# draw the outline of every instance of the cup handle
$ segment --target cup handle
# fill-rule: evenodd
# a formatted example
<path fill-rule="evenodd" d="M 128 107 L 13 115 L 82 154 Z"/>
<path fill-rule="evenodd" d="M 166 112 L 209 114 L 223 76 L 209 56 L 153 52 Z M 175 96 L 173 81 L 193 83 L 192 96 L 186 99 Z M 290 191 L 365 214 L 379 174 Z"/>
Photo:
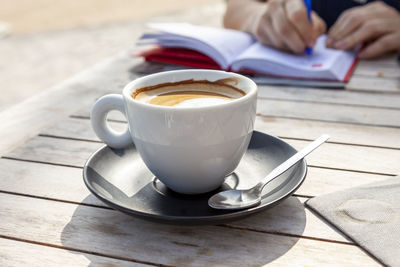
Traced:
<path fill-rule="evenodd" d="M 118 132 L 109 127 L 107 120 L 107 114 L 112 110 L 117 110 L 121 112 L 126 117 L 124 102 L 122 95 L 116 94 L 110 94 L 104 96 L 97 100 L 97 101 L 92 108 L 90 117 L 91 119 L 91 124 L 94 131 L 99 138 L 109 146 L 116 149 L 125 147 L 133 142 L 132 141 L 129 130 L 129 126 L 124 132 Z"/>

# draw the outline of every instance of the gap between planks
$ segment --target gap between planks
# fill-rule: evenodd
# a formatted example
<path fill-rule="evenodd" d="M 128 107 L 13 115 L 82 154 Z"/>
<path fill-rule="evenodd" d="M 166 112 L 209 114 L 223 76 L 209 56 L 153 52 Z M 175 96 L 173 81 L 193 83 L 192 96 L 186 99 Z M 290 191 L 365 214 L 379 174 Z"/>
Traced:
<path fill-rule="evenodd" d="M 264 118 L 277 118 L 297 120 L 306 121 L 310 121 L 337 124 L 344 124 L 348 125 L 365 126 L 377 127 L 386 128 L 399 129 L 400 127 L 400 126 L 381 125 L 377 124 L 361 123 L 355 122 L 337 121 L 318 119 L 307 118 L 278 115 L 266 115 L 259 113 L 255 114 L 259 117 Z M 78 115 L 70 115 L 69 118 L 79 119 L 90 120 L 90 116 Z M 111 122 L 122 123 L 126 123 L 127 121 L 126 120 L 118 119 L 106 119 Z"/>
<path fill-rule="evenodd" d="M 112 255 L 90 251 L 86 250 L 63 246 L 32 240 L 25 239 L 16 237 L 8 236 L 0 234 L 0 238 L 16 241 L 43 246 L 60 249 L 64 250 L 71 251 L 99 256 L 109 258 L 125 261 L 137 263 L 144 264 L 152 266 L 158 266 L 173 267 L 173 265 L 167 265 L 154 263 L 145 261 L 128 258 Z"/>
<path fill-rule="evenodd" d="M 266 100 L 272 100 L 290 102 L 308 103 L 313 104 L 323 104 L 337 106 L 345 106 L 358 107 L 362 107 L 376 109 L 383 109 L 396 110 L 400 110 L 400 107 L 385 107 L 373 105 L 365 104 L 358 104 L 342 103 L 338 103 L 323 101 L 310 100 L 294 99 L 281 98 L 277 97 L 272 97 L 258 96 L 257 99 Z M 395 96 L 399 96 L 399 94 L 395 94 L 391 93 Z"/>
<path fill-rule="evenodd" d="M 59 202 L 71 204 L 87 206 L 96 208 L 100 208 L 104 209 L 113 210 L 113 208 L 106 206 L 97 205 L 93 204 L 80 202 L 62 199 L 48 197 L 35 195 L 22 193 L 14 192 L 3 190 L 0 189 L 0 193 L 13 195 L 25 197 L 41 199 L 46 200 Z M 314 197 L 315 196 L 311 196 L 296 194 L 295 193 L 290 196 L 296 197 L 307 198 L 309 199 Z"/>
<path fill-rule="evenodd" d="M 11 157 L 5 156 L 1 156 L 0 158 L 5 159 L 18 161 L 27 162 L 43 164 L 56 166 L 67 167 L 79 169 L 83 169 L 83 167 L 81 166 L 68 164 L 56 163 L 43 161 L 35 160 L 23 159 Z"/>
<path fill-rule="evenodd" d="M 395 174 L 378 172 L 367 171 L 357 170 L 345 169 L 332 167 L 320 166 L 309 164 L 307 164 L 307 167 L 317 168 L 322 169 L 335 170 L 340 171 L 344 171 L 358 173 L 370 174 L 386 176 L 391 177 L 395 177 L 399 175 Z"/>
<path fill-rule="evenodd" d="M 282 116 L 274 115 L 266 115 L 258 113 L 257 112 L 257 116 L 261 117 L 270 118 L 278 118 L 289 119 L 305 121 L 311 121 L 329 123 L 337 123 L 350 125 L 365 126 L 377 127 L 386 128 L 400 129 L 400 126 L 384 125 L 379 124 L 361 123 L 355 122 L 339 121 L 327 120 L 319 119 L 305 118 L 280 115 Z M 123 122 L 125 121 L 119 120 L 115 120 L 115 122 Z"/>
<path fill-rule="evenodd" d="M 86 142 L 99 143 L 99 144 L 104 143 L 104 142 L 97 140 L 81 138 L 70 137 L 66 136 L 49 134 L 39 133 L 38 136 L 52 138 L 58 139 L 62 139 L 78 141 Z M 333 141 L 329 141 L 329 140 L 324 143 L 336 144 L 341 145 L 356 146 L 365 147 L 378 148 L 394 150 L 400 150 L 400 148 L 373 145 L 359 144 L 348 143 Z M 314 141 L 314 139 L 300 138 L 279 135 L 275 136 L 281 139 L 291 140 L 306 141 Z M 116 123 L 127 124 L 124 122 L 118 122 Z M 115 122 L 117 121 L 112 121 Z"/>
<path fill-rule="evenodd" d="M 360 247 L 358 244 L 354 243 L 347 242 L 335 240 L 331 240 L 327 239 L 314 237 L 304 236 L 295 235 L 295 234 L 282 233 L 271 231 L 260 230 L 254 229 L 245 228 L 231 225 L 223 224 L 215 226 L 219 226 L 228 228 L 233 229 L 250 231 L 262 233 L 269 234 L 284 236 L 290 237 L 303 238 L 312 240 L 317 241 L 327 242 L 340 244 L 354 246 Z"/>

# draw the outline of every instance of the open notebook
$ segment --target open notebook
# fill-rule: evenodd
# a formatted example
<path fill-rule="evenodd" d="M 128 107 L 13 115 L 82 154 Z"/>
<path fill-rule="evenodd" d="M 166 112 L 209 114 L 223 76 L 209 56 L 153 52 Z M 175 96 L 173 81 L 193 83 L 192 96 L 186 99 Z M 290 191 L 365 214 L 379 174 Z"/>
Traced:
<path fill-rule="evenodd" d="M 273 48 L 262 45 L 249 34 L 240 31 L 218 28 L 198 26 L 185 23 L 152 23 L 147 26 L 151 31 L 144 33 L 137 44 L 144 45 L 149 45 L 138 51 L 136 55 L 142 56 L 149 61 L 156 61 L 201 68 L 222 69 L 241 73 L 266 75 L 277 78 L 284 78 L 330 82 L 347 82 L 356 63 L 356 51 L 343 51 L 326 48 L 324 44 L 326 36 L 322 36 L 318 39 L 312 55 L 295 55 L 283 52 Z"/>

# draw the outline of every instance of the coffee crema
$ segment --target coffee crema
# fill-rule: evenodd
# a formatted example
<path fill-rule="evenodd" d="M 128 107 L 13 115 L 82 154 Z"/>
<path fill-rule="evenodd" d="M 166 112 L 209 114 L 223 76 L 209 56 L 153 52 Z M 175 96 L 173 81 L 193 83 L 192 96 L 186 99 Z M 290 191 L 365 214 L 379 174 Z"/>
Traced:
<path fill-rule="evenodd" d="M 145 87 L 138 89 L 134 92 L 131 95 L 134 100 L 150 104 L 165 106 L 197 107 L 214 105 L 228 102 L 241 97 L 245 95 L 245 92 L 227 83 L 226 79 L 213 82 L 202 80 L 198 81 L 194 80 L 187 80 L 178 82 L 164 83 L 152 86 Z"/>

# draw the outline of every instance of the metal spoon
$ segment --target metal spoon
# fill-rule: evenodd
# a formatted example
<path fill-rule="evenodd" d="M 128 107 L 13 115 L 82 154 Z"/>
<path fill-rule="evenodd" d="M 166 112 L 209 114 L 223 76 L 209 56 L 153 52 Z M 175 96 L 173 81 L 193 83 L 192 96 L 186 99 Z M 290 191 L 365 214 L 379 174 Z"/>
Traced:
<path fill-rule="evenodd" d="M 264 178 L 256 185 L 250 189 L 240 190 L 236 189 L 232 190 L 223 191 L 212 196 L 208 201 L 209 206 L 215 209 L 222 209 L 226 210 L 237 209 L 242 209 L 251 207 L 259 205 L 261 201 L 261 194 L 264 187 L 270 182 L 286 171 L 311 152 L 322 144 L 329 139 L 330 135 L 322 135 L 306 147 L 294 155 L 283 163 L 277 167 Z"/>

